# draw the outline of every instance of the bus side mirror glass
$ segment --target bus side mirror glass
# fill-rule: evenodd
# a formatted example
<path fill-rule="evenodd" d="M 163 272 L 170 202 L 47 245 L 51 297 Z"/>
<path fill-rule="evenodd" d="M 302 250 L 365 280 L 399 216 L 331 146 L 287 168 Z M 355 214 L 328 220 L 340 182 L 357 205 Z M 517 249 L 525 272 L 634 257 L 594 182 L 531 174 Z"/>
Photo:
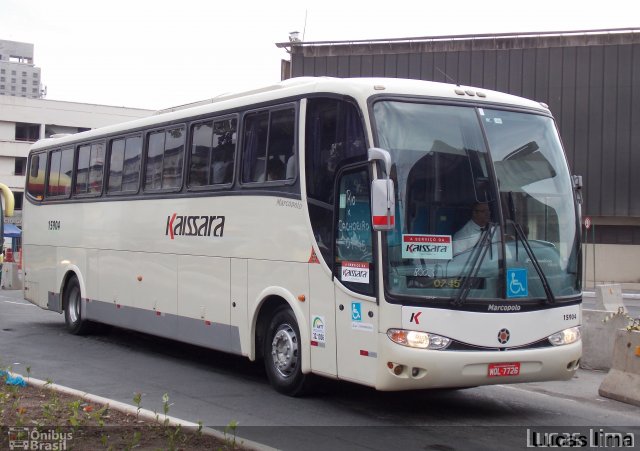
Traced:
<path fill-rule="evenodd" d="M 395 193 L 393 180 L 387 179 L 379 179 L 372 181 L 371 199 L 372 211 L 372 222 L 374 231 L 389 231 L 394 229 L 395 223 Z"/>

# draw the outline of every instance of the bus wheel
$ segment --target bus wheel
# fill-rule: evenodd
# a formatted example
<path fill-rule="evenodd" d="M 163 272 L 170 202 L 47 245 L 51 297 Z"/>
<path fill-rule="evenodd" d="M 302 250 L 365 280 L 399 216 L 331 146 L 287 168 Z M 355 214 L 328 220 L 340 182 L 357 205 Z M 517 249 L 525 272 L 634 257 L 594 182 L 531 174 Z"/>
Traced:
<path fill-rule="evenodd" d="M 82 318 L 82 307 L 81 294 L 78 280 L 74 277 L 69 282 L 64 292 L 65 320 L 66 326 L 69 332 L 75 335 L 80 335 L 89 332 L 90 326 L 89 322 Z"/>
<path fill-rule="evenodd" d="M 276 311 L 269 325 L 264 342 L 264 360 L 267 375 L 272 386 L 279 392 L 291 396 L 301 395 L 307 390 L 310 376 L 302 373 L 301 368 L 301 348 L 299 328 L 292 311 L 287 307 L 282 307 Z"/>

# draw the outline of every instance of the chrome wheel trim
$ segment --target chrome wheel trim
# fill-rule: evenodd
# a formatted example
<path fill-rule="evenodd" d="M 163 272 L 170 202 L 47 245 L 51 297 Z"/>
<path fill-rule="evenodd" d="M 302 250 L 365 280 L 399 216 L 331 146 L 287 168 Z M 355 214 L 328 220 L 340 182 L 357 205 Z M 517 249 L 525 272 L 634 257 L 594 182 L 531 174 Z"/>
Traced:
<path fill-rule="evenodd" d="M 280 376 L 284 378 L 288 378 L 292 376 L 298 368 L 299 355 L 298 348 L 298 338 L 292 326 L 288 324 L 281 324 L 274 335 L 271 346 L 271 351 L 273 366 Z"/>

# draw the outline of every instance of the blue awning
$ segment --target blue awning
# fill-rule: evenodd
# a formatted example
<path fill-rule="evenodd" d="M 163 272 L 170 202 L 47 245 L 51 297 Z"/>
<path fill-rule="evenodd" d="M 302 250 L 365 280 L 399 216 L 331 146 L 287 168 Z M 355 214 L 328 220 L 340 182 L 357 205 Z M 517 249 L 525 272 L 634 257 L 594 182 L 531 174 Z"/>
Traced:
<path fill-rule="evenodd" d="M 4 224 L 4 236 L 6 237 L 13 238 L 17 238 L 21 236 L 21 229 L 20 229 L 16 226 L 12 224 Z"/>

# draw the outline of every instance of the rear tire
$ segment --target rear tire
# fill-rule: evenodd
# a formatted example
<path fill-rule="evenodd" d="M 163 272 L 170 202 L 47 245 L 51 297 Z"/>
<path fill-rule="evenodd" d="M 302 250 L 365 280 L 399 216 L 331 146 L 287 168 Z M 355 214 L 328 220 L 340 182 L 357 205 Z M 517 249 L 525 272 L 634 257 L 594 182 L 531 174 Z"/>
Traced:
<path fill-rule="evenodd" d="M 290 308 L 285 306 L 276 310 L 270 322 L 265 336 L 263 353 L 266 372 L 271 385 L 279 392 L 291 396 L 299 396 L 305 394 L 309 390 L 311 375 L 302 374 L 301 365 L 302 346 L 300 340 L 300 332 L 294 315 Z"/>
<path fill-rule="evenodd" d="M 81 335 L 90 332 L 91 328 L 91 323 L 83 318 L 81 293 L 79 283 L 77 279 L 74 276 L 68 283 L 64 291 L 65 320 L 66 326 L 69 332 L 75 335 Z"/>

